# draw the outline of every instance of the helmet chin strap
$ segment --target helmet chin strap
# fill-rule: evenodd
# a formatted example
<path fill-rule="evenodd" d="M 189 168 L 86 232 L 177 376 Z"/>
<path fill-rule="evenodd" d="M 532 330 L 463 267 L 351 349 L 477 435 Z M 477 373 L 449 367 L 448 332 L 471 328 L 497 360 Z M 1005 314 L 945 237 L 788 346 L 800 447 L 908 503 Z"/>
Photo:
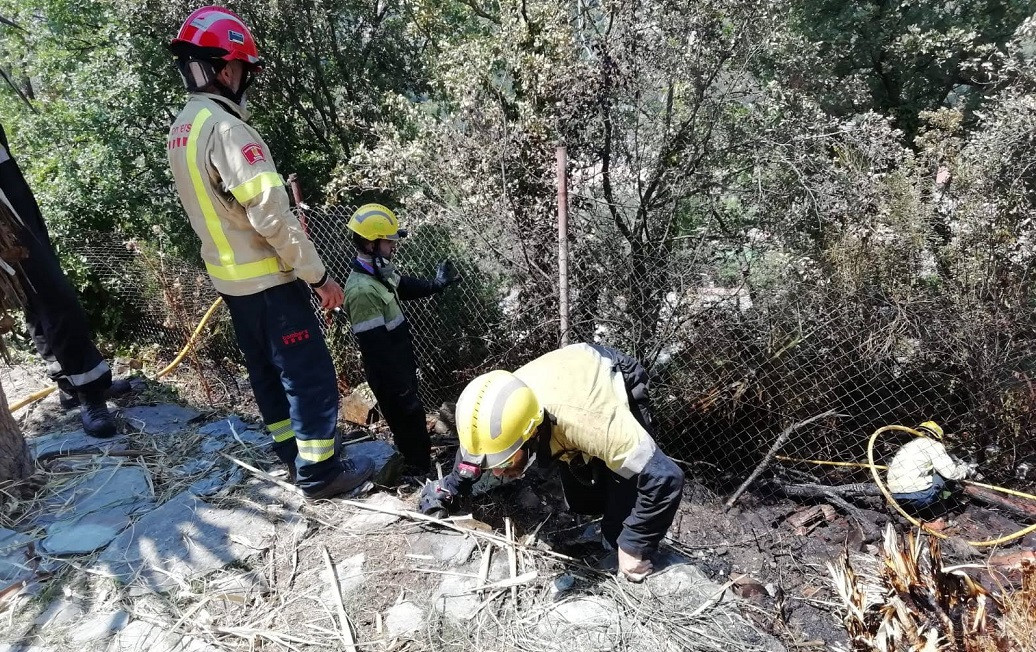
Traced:
<path fill-rule="evenodd" d="M 245 93 L 255 80 L 255 75 L 246 70 L 243 74 L 239 89 L 235 91 L 221 81 L 217 75 L 213 82 L 213 84 L 221 93 L 235 104 L 243 108 Z"/>
<path fill-rule="evenodd" d="M 227 64 L 223 61 L 199 58 L 180 58 L 177 63 L 187 89 L 192 92 L 199 91 L 209 86 L 213 86 L 225 97 L 235 104 L 243 108 L 245 93 L 255 80 L 256 75 L 247 69 L 243 74 L 241 82 L 237 90 L 232 89 L 220 80 L 220 74 Z"/>

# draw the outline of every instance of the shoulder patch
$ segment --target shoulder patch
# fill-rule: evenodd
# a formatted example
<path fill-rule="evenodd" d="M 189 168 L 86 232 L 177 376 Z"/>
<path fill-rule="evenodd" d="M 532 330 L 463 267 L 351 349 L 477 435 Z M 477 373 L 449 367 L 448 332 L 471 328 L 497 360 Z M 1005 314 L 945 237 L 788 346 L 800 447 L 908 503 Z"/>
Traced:
<path fill-rule="evenodd" d="M 241 149 L 242 154 L 250 165 L 254 165 L 260 162 L 266 161 L 264 152 L 261 146 L 258 143 L 252 142 L 243 146 Z"/>

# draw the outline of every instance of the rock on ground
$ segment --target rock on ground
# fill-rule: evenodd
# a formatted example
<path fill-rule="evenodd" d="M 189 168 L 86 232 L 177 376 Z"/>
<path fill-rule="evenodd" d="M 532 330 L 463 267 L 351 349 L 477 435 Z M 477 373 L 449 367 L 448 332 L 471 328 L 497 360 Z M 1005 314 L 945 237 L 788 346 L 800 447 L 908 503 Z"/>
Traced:
<path fill-rule="evenodd" d="M 237 442 L 241 442 L 250 446 L 261 447 L 269 446 L 271 441 L 268 435 L 262 432 L 260 426 L 252 426 L 246 423 L 236 415 L 231 415 L 230 417 L 205 424 L 196 432 L 203 437 L 201 451 L 206 454 L 220 450 Z"/>
<path fill-rule="evenodd" d="M 410 550 L 410 554 L 420 557 L 430 557 L 435 560 L 447 563 L 451 565 L 461 565 L 467 563 L 477 546 L 473 537 L 460 534 L 447 534 L 428 532 L 406 537 Z"/>
<path fill-rule="evenodd" d="M 56 600 L 49 604 L 45 610 L 34 620 L 34 624 L 43 628 L 58 627 L 64 626 L 78 621 L 84 616 L 84 609 L 82 605 L 76 602 L 62 598 Z"/>
<path fill-rule="evenodd" d="M 52 432 L 36 437 L 28 437 L 26 441 L 31 455 L 36 461 L 63 454 L 84 453 L 97 453 L 121 451 L 127 450 L 128 439 L 124 434 L 108 439 L 98 439 L 87 435 L 82 429 L 68 432 Z"/>
<path fill-rule="evenodd" d="M 339 561 L 332 560 L 339 585 L 339 589 L 343 597 L 357 593 L 363 585 L 365 578 L 363 567 L 366 559 L 364 552 Z M 331 584 L 332 578 L 328 569 L 324 568 L 320 573 L 320 579 L 324 588 L 319 598 L 326 604 L 333 604 L 336 600 Z"/>
<path fill-rule="evenodd" d="M 566 649 L 614 649 L 614 645 L 618 643 L 622 633 L 620 617 L 621 613 L 612 601 L 597 596 L 587 596 L 560 602 L 547 611 L 538 622 L 536 629 L 540 635 L 558 641 L 564 641 Z"/>
<path fill-rule="evenodd" d="M 224 509 L 211 506 L 187 492 L 182 492 L 156 510 L 147 514 L 110 544 L 98 558 L 97 566 L 125 583 L 138 582 L 143 589 L 156 592 L 168 591 L 186 581 L 245 558 L 269 546 L 275 535 L 275 527 L 264 515 L 248 509 Z"/>
<path fill-rule="evenodd" d="M 89 471 L 67 488 L 48 500 L 46 506 L 51 515 L 36 522 L 44 522 L 55 519 L 46 526 L 46 536 L 41 543 L 41 549 L 52 555 L 85 554 L 105 546 L 130 524 L 131 515 L 154 508 L 154 504 L 147 471 L 139 466 L 106 465 Z"/>
<path fill-rule="evenodd" d="M 150 435 L 168 435 L 186 429 L 189 423 L 200 416 L 200 412 L 194 409 L 174 404 L 161 404 L 153 406 L 137 406 L 128 408 L 122 411 L 122 417 L 131 427 Z"/>
<path fill-rule="evenodd" d="M 26 565 L 29 560 L 28 544 L 34 541 L 33 537 L 11 530 L 0 528 L 0 584 L 5 586 L 11 582 L 30 573 Z"/>
<path fill-rule="evenodd" d="M 131 622 L 113 638 L 107 648 L 107 652 L 205 652 L 214 651 L 218 649 L 193 638 L 167 631 L 156 625 L 139 621 Z"/>
<path fill-rule="evenodd" d="M 114 612 L 103 614 L 91 614 L 89 619 L 71 631 L 70 638 L 74 643 L 86 643 L 105 639 L 123 629 L 129 622 L 130 617 L 127 612 L 119 610 Z"/>
<path fill-rule="evenodd" d="M 359 512 L 349 517 L 341 525 L 348 530 L 361 530 L 366 531 L 383 528 L 397 521 L 400 517 L 395 515 L 373 511 L 360 510 Z M 376 507 L 404 511 L 409 510 L 409 506 L 401 500 L 389 494 L 383 493 L 377 493 L 361 502 Z"/>
<path fill-rule="evenodd" d="M 390 637 L 398 637 L 412 634 L 423 629 L 425 622 L 425 614 L 422 608 L 410 601 L 406 601 L 393 606 L 384 612 L 384 620 L 387 632 Z"/>

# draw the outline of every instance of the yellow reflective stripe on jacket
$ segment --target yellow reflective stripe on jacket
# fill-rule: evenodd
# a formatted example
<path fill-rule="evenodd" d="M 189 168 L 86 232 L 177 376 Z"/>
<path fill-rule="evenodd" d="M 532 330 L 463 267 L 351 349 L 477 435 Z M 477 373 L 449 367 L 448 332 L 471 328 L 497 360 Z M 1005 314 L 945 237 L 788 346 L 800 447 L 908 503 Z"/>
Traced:
<path fill-rule="evenodd" d="M 230 191 L 237 201 L 244 204 L 257 196 L 266 190 L 277 187 L 283 186 L 283 181 L 279 174 L 275 172 L 270 171 L 261 173 L 252 179 L 234 188 L 230 189 Z"/>
<path fill-rule="evenodd" d="M 233 266 L 235 262 L 234 254 L 223 230 L 218 216 L 213 205 L 197 161 L 197 148 L 203 125 L 212 114 L 208 107 L 199 111 L 192 124 L 186 150 L 187 165 L 192 183 L 209 233 L 213 240 L 223 266 Z"/>
<path fill-rule="evenodd" d="M 334 456 L 335 450 L 335 439 L 307 440 L 298 439 L 297 443 L 300 457 L 304 460 L 311 462 L 319 462 L 327 460 Z"/>
<path fill-rule="evenodd" d="M 272 257 L 248 263 L 217 266 L 206 262 L 206 268 L 209 274 L 215 278 L 226 281 L 244 280 L 281 272 L 280 260 L 276 257 Z"/>

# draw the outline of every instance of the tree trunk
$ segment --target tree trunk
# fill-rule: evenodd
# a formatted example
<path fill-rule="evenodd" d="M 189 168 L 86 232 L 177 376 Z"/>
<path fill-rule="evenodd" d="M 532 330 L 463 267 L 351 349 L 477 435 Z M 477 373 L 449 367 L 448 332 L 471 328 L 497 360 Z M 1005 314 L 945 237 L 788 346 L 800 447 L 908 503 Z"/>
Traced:
<path fill-rule="evenodd" d="M 0 430 L 0 486 L 23 480 L 31 474 L 32 466 L 27 446 L 18 425 L 7 408 L 8 402 L 1 384 L 0 387 Z M 2 502 L 4 493 L 0 493 L 0 502 Z"/>

